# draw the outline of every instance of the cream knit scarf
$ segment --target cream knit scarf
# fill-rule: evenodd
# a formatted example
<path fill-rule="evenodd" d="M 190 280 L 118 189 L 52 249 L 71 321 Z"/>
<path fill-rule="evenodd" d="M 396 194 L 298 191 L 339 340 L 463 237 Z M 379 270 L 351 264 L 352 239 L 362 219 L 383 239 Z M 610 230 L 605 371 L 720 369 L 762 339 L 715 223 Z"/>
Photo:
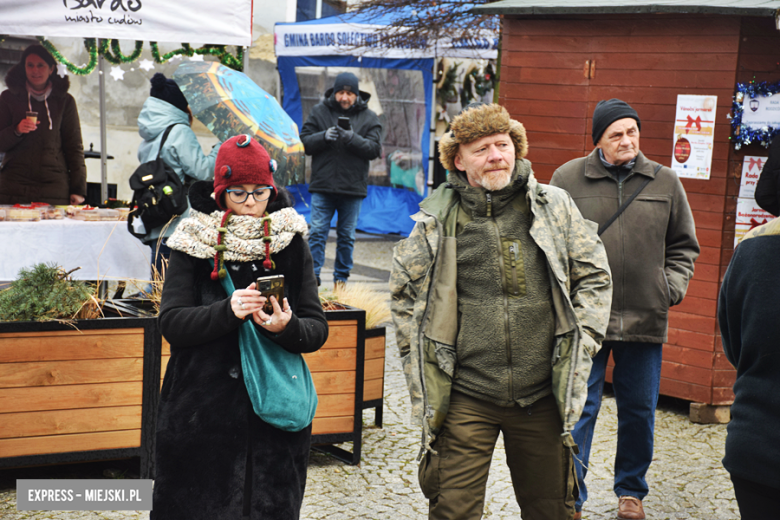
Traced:
<path fill-rule="evenodd" d="M 166 243 L 172 249 L 180 251 L 196 258 L 206 259 L 215 257 L 219 229 L 225 212 L 217 211 L 207 214 L 190 209 L 189 217 L 182 220 Z M 223 242 L 226 247 L 224 261 L 245 262 L 265 259 L 266 249 L 264 241 L 263 218 L 231 214 L 227 224 Z M 308 229 L 305 219 L 292 208 L 284 208 L 270 214 L 270 253 L 279 252 L 289 245 L 296 233 L 306 237 Z"/>

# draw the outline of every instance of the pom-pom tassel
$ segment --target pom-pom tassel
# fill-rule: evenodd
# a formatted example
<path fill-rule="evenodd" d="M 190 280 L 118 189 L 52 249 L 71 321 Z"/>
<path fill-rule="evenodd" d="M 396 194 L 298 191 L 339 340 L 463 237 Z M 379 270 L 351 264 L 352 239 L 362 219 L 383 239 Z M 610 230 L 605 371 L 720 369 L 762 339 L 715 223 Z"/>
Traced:
<path fill-rule="evenodd" d="M 224 252 L 227 248 L 223 243 L 225 231 L 227 231 L 226 226 L 232 211 L 233 210 L 227 210 L 224 215 L 220 227 L 217 228 L 218 232 L 217 244 L 215 247 L 214 269 L 210 275 L 211 279 L 214 281 L 225 278 L 227 274 L 224 264 Z"/>

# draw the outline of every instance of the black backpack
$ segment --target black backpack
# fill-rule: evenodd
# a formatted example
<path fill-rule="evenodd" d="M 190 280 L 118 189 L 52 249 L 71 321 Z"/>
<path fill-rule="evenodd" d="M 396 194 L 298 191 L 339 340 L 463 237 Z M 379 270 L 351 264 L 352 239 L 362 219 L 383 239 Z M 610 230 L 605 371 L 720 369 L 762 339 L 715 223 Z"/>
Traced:
<path fill-rule="evenodd" d="M 138 167 L 129 179 L 130 186 L 134 191 L 130 206 L 131 210 L 128 216 L 128 231 L 139 239 L 143 239 L 147 235 L 136 233 L 133 227 L 133 219 L 141 218 L 147 233 L 154 229 L 167 223 L 173 218 L 184 213 L 188 206 L 187 201 L 187 190 L 174 170 L 164 162 L 161 156 L 163 146 L 174 124 L 169 126 L 164 132 L 156 159 L 142 164 Z"/>

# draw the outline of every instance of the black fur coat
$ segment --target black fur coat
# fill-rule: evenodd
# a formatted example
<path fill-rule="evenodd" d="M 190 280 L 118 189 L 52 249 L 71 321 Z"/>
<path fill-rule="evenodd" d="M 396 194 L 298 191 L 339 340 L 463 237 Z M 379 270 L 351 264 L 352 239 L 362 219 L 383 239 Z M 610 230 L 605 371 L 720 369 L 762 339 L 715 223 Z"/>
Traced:
<path fill-rule="evenodd" d="M 254 414 L 243 379 L 237 330 L 242 321 L 232 313 L 229 297 L 219 281 L 211 281 L 212 266 L 208 260 L 194 258 L 179 251 L 173 251 L 166 274 L 159 319 L 162 334 L 171 343 L 171 357 L 166 371 L 158 413 L 153 519 L 212 520 L 249 518 L 282 520 L 298 518 L 305 487 L 310 444 L 311 425 L 300 432 L 286 432 L 270 426 Z M 319 299 L 308 244 L 299 234 L 285 249 L 272 255 L 277 269 L 266 271 L 261 260 L 243 263 L 224 262 L 236 287 L 246 287 L 259 276 L 285 274 L 285 293 L 294 315 L 283 332 L 275 336 L 258 327 L 259 331 L 289 351 L 302 353 L 317 351 L 327 339 L 328 327 Z M 218 209 L 210 195 L 214 188 L 211 182 L 197 182 L 189 189 L 192 208 L 208 214 Z M 269 213 L 291 205 L 288 193 L 281 188 L 278 198 L 268 206 Z"/>

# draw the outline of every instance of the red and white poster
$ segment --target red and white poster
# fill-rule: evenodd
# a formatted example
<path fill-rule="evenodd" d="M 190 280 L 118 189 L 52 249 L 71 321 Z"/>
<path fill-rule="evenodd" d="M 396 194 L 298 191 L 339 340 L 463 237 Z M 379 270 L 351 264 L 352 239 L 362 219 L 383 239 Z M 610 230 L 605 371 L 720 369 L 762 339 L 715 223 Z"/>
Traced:
<path fill-rule="evenodd" d="M 718 96 L 678 95 L 674 128 L 672 162 L 671 166 L 681 178 L 691 178 L 708 180 L 711 174 L 712 154 L 714 139 L 714 128 Z"/>
<path fill-rule="evenodd" d="M 754 201 L 756 185 L 767 157 L 751 156 L 745 156 L 743 162 L 740 189 L 738 197 L 741 198 L 748 198 Z"/>
<path fill-rule="evenodd" d="M 759 178 L 767 157 L 751 156 L 744 156 L 743 163 L 741 181 L 735 223 L 735 235 L 734 248 L 739 243 L 746 233 L 755 227 L 766 223 L 775 217 L 758 206 L 755 200 L 755 194 L 756 184 Z"/>
<path fill-rule="evenodd" d="M 739 198 L 737 204 L 737 208 L 735 224 L 735 237 L 734 246 L 735 248 L 747 232 L 754 228 L 766 223 L 775 218 L 774 216 L 760 208 L 757 204 L 754 199 L 746 198 Z"/>

